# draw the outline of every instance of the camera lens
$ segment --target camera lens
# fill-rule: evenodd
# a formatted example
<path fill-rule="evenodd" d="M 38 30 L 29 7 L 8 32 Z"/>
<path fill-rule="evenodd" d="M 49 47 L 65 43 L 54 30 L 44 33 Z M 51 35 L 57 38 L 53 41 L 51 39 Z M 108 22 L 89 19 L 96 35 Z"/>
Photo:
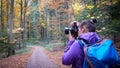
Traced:
<path fill-rule="evenodd" d="M 69 34 L 69 28 L 65 27 L 65 34 Z"/>
<path fill-rule="evenodd" d="M 77 38 L 78 34 L 78 29 L 76 21 L 73 25 L 73 27 L 72 25 L 69 29 L 69 27 L 65 27 L 65 33 L 66 35 L 69 34 L 69 30 L 70 31 L 72 36 L 76 38 L 75 39 Z"/>

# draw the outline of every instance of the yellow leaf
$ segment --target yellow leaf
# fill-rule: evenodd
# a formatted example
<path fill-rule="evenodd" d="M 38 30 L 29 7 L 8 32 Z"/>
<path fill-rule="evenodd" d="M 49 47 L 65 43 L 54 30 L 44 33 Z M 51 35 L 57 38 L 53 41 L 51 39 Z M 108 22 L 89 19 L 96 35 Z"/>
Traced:
<path fill-rule="evenodd" d="M 83 5 L 79 3 L 76 3 L 72 5 L 75 13 L 78 13 L 78 11 L 83 11 L 84 7 Z"/>
<path fill-rule="evenodd" d="M 87 6 L 88 9 L 91 9 L 95 6 Z"/>
<path fill-rule="evenodd" d="M 41 26 L 44 27 L 45 27 L 45 23 L 41 23 Z"/>

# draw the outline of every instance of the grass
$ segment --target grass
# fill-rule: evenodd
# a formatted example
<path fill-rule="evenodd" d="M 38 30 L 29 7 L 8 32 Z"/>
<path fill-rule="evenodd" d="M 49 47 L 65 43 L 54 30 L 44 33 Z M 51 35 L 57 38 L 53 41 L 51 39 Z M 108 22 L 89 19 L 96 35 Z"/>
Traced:
<path fill-rule="evenodd" d="M 29 39 L 26 43 L 28 45 L 33 44 L 34 46 L 36 39 L 34 38 Z"/>
<path fill-rule="evenodd" d="M 51 43 L 43 45 L 44 48 L 45 46 L 45 49 L 49 50 L 49 51 L 55 48 L 57 48 L 65 45 L 63 44 L 65 43 L 60 42 L 58 43 Z"/>
<path fill-rule="evenodd" d="M 32 45 L 33 47 L 33 45 L 37 46 L 35 45 L 42 46 L 46 49 L 50 51 L 51 50 L 55 48 L 57 48 L 61 47 L 65 45 L 64 43 L 59 41 L 55 42 L 49 41 L 49 42 L 45 40 L 42 40 L 38 41 L 35 39 L 29 39 L 31 40 L 27 41 L 27 45 Z"/>
<path fill-rule="evenodd" d="M 30 51 L 31 49 L 31 47 L 26 47 L 28 48 L 23 48 L 16 51 L 16 55 L 25 53 Z"/>
<path fill-rule="evenodd" d="M 15 55 L 22 54 L 30 51 L 31 49 L 31 47 L 26 47 L 28 48 L 23 48 L 16 51 Z M 4 53 L 0 53 L 0 58 L 6 58 L 7 56 L 7 52 L 2 52 Z"/>

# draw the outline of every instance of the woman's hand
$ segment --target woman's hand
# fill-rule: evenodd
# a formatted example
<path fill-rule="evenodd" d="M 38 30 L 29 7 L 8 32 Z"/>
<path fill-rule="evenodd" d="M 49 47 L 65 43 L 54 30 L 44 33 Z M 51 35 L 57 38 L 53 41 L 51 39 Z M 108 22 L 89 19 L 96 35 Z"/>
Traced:
<path fill-rule="evenodd" d="M 75 40 L 75 36 L 74 38 L 69 30 L 69 39 L 70 41 L 74 41 Z"/>

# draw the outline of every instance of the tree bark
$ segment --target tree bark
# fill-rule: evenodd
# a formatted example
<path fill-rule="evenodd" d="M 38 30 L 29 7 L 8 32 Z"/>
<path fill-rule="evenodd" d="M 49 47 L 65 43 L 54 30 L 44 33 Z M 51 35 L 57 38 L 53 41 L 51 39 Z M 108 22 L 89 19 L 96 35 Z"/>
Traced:
<path fill-rule="evenodd" d="M 10 9 L 10 16 L 9 29 L 10 29 L 9 32 L 9 38 L 11 44 L 13 41 L 13 36 L 12 32 L 13 28 L 13 20 L 14 8 L 14 0 L 11 0 Z M 10 48 L 10 50 L 8 52 L 8 56 L 12 55 L 12 51 L 14 50 L 11 49 L 11 45 Z"/>
<path fill-rule="evenodd" d="M 26 45 L 25 43 L 27 38 L 27 29 L 26 16 L 26 8 L 27 4 L 26 0 L 24 0 L 24 31 L 23 36 L 24 34 L 23 45 L 24 49 Z"/>
<path fill-rule="evenodd" d="M 21 30 L 20 29 L 20 33 L 19 42 L 19 49 L 23 48 L 22 47 L 22 43 L 23 39 L 22 41 L 23 37 L 23 34 Z M 22 0 L 21 0 L 21 4 L 20 9 L 21 7 L 20 15 L 21 13 L 20 18 L 20 28 L 23 28 L 22 19 L 22 9 L 23 11 L 22 4 L 23 6 Z"/>
<path fill-rule="evenodd" d="M 10 28 L 9 33 L 9 38 L 10 42 L 13 42 L 13 36 L 12 32 L 13 28 L 13 19 L 14 7 L 14 0 L 11 0 L 10 11 L 10 17 L 9 28 Z"/>
<path fill-rule="evenodd" d="M 7 4 L 6 2 L 7 7 L 6 10 L 7 10 L 6 15 L 7 13 L 7 27 L 8 29 L 9 17 L 9 13 L 8 15 L 9 12 L 8 7 L 9 9 L 9 4 L 8 0 L 6 0 Z"/>
<path fill-rule="evenodd" d="M 4 26 L 3 19 L 3 0 L 1 0 L 1 32 L 5 31 L 4 30 Z"/>

